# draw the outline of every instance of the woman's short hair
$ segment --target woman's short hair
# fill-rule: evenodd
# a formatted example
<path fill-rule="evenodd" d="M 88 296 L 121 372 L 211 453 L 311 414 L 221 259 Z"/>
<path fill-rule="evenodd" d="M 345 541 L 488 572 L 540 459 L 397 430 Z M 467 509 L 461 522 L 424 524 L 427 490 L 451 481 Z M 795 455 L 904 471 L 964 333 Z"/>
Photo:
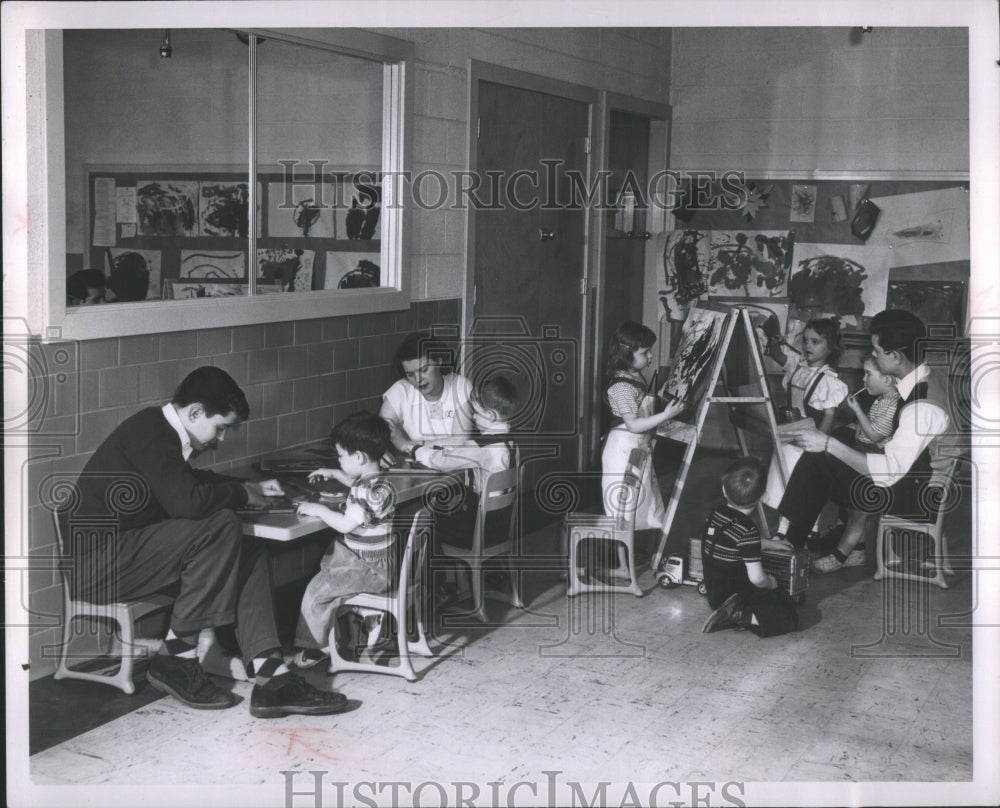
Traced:
<path fill-rule="evenodd" d="M 403 368 L 403 362 L 425 358 L 441 366 L 442 373 L 449 373 L 455 364 L 455 356 L 454 349 L 447 341 L 434 337 L 432 333 L 427 331 L 409 333 L 400 344 L 396 351 L 395 362 L 396 369 L 400 376 L 405 375 Z"/>

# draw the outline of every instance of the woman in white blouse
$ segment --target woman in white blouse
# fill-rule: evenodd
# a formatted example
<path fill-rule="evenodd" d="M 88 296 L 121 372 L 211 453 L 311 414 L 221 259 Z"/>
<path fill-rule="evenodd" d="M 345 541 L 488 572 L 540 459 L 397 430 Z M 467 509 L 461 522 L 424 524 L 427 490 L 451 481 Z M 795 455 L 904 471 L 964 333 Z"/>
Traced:
<path fill-rule="evenodd" d="M 454 363 L 452 351 L 443 341 L 435 339 L 429 332 L 417 332 L 407 336 L 397 350 L 396 365 L 403 378 L 393 384 L 384 394 L 380 414 L 390 425 L 392 444 L 401 452 L 412 460 L 417 449 L 428 442 L 439 443 L 466 439 L 473 429 L 472 408 L 470 402 L 471 384 L 466 378 L 450 370 Z"/>

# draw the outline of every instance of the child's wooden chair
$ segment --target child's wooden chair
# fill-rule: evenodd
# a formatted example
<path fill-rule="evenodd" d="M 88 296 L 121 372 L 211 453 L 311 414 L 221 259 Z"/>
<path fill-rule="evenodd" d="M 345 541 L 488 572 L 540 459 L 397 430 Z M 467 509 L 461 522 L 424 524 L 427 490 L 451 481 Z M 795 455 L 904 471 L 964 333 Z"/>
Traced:
<path fill-rule="evenodd" d="M 418 680 L 410 659 L 411 652 L 427 657 L 434 655 L 428 644 L 423 619 L 426 552 L 432 528 L 432 518 L 427 508 L 420 508 L 413 518 L 399 566 L 399 576 L 395 590 L 387 593 L 361 593 L 342 600 L 341 606 L 350 606 L 381 611 L 394 617 L 398 634 L 399 666 L 379 665 L 372 661 L 348 661 L 339 655 L 335 627 L 330 631 L 329 644 L 331 658 L 329 672 L 356 671 L 387 674 L 404 677 L 409 681 Z M 417 642 L 410 642 L 408 616 L 412 607 L 417 637 Z"/>
<path fill-rule="evenodd" d="M 631 451 L 621 487 L 617 491 L 613 504 L 616 513 L 612 515 L 581 513 L 576 512 L 567 514 L 564 521 L 564 545 L 567 549 L 568 581 L 567 595 L 571 597 L 586 592 L 616 592 L 628 591 L 638 597 L 642 596 L 643 592 L 638 583 L 635 561 L 634 532 L 637 505 L 642 494 L 642 480 L 646 465 L 650 460 L 650 452 L 646 449 L 636 448 Z M 628 580 L 620 579 L 622 583 L 616 583 L 611 579 L 604 581 L 584 581 L 581 577 L 589 565 L 593 579 L 593 565 L 579 564 L 577 557 L 579 545 L 586 540 L 602 540 L 616 543 L 619 560 L 619 568 L 628 572 Z"/>

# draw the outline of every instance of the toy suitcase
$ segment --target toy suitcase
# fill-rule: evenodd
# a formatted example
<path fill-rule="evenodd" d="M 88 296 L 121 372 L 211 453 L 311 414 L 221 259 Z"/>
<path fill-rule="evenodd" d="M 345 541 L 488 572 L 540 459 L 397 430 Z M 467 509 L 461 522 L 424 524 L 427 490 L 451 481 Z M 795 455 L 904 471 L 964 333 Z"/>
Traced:
<path fill-rule="evenodd" d="M 804 549 L 796 549 L 789 552 L 766 551 L 762 552 L 762 563 L 765 571 L 775 577 L 781 587 L 785 588 L 796 604 L 804 603 L 808 582 L 808 572 L 809 562 L 808 551 Z M 689 555 L 687 567 L 686 582 L 696 583 L 700 594 L 706 594 L 703 578 L 704 578 L 700 538 L 689 538 Z"/>
<path fill-rule="evenodd" d="M 787 591 L 795 603 L 800 604 L 804 602 L 808 584 L 809 555 L 807 549 L 796 549 L 786 552 L 769 550 L 762 553 L 762 562 L 765 572 L 772 574 L 781 587 Z"/>

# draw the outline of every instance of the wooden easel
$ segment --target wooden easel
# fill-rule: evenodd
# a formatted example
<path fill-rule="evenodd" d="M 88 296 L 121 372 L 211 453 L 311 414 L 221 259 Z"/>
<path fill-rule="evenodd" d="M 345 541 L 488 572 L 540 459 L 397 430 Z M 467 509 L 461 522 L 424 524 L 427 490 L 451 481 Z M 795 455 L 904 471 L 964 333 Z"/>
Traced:
<path fill-rule="evenodd" d="M 687 447 L 672 490 L 658 547 L 651 561 L 653 572 L 659 571 L 663 554 L 695 451 L 698 445 L 709 407 L 714 404 L 736 405 L 763 404 L 766 415 L 766 423 L 775 448 L 774 456 L 777 460 L 783 481 L 787 483 L 788 473 L 783 454 L 780 450 L 781 442 L 760 350 L 749 310 L 742 306 L 734 306 L 726 316 L 722 335 L 712 360 L 705 396 L 697 405 L 693 423 L 667 422 L 657 430 L 657 435 L 686 443 Z M 747 347 L 745 359 L 751 380 L 755 379 L 762 394 L 755 396 L 730 396 L 724 372 L 727 355 L 735 332 L 742 324 L 745 339 L 739 341 Z M 747 454 L 747 443 L 742 429 L 734 424 L 741 453 Z M 767 526 L 762 504 L 758 504 L 758 513 L 762 531 L 766 534 Z M 727 395 L 716 395 L 716 388 L 721 378 Z"/>

